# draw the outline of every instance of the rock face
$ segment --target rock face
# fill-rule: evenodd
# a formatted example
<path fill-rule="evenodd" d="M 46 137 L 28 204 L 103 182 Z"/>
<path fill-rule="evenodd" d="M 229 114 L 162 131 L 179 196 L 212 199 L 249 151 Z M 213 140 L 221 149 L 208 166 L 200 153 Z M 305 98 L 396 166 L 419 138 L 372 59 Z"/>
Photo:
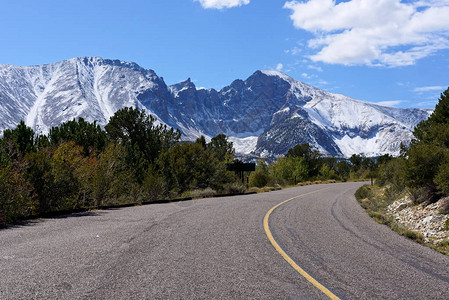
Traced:
<path fill-rule="evenodd" d="M 288 150 L 296 145 L 306 143 L 312 144 L 322 152 L 332 155 L 342 155 L 342 153 L 337 145 L 326 131 L 307 119 L 302 117 L 296 116 L 298 117 L 288 118 L 276 123 L 261 135 L 258 139 L 256 147 L 256 151 L 263 155 L 267 155 L 270 153 L 263 152 L 269 149 L 274 153 L 286 153 Z"/>
<path fill-rule="evenodd" d="M 441 199 L 435 203 L 429 205 L 423 204 L 417 205 L 413 205 L 411 198 L 407 196 L 394 202 L 388 206 L 387 211 L 396 218 L 399 223 L 408 228 L 423 234 L 425 241 L 430 243 L 437 244 L 442 241 L 449 239 L 449 232 L 446 228 L 446 222 L 449 218 L 448 214 L 441 214 L 441 210 L 446 211 L 449 206 L 449 198 L 445 198 Z"/>
<path fill-rule="evenodd" d="M 257 155 L 284 155 L 291 146 L 308 142 L 324 154 L 330 155 L 349 156 L 355 153 L 371 156 L 386 154 L 398 154 L 400 142 L 407 144 L 412 137 L 412 131 L 415 125 L 429 116 L 430 110 L 388 108 L 360 101 L 341 95 L 331 93 L 309 86 L 282 73 L 271 71 L 257 71 L 245 80 L 236 80 L 219 91 L 212 89 L 197 89 L 190 79 L 168 87 L 162 78 L 153 71 L 144 69 L 134 63 L 90 57 L 82 57 L 47 65 L 24 67 L 0 65 L 0 133 L 7 128 L 13 128 L 22 120 L 36 131 L 46 133 L 51 127 L 80 116 L 91 122 L 95 120 L 101 125 L 105 125 L 116 110 L 128 106 L 145 109 L 162 123 L 181 130 L 184 140 L 191 140 L 203 135 L 210 137 L 223 133 L 230 136 L 239 152 Z"/>

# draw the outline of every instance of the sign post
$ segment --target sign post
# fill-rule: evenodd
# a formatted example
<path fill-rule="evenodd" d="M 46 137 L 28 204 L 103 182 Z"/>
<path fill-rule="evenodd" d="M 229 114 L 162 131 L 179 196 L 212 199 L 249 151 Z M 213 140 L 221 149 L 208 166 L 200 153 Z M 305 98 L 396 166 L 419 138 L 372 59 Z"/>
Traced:
<path fill-rule="evenodd" d="M 242 184 L 244 184 L 245 183 L 244 172 L 248 172 L 247 175 L 247 189 L 249 185 L 249 173 L 253 171 L 255 171 L 255 163 L 244 163 L 240 161 L 236 161 L 233 163 L 228 163 L 227 166 L 227 170 L 230 171 L 234 171 L 238 177 L 242 180 Z"/>
<path fill-rule="evenodd" d="M 5 227 L 6 227 L 6 218 L 4 212 L 0 210 L 0 228 Z"/>

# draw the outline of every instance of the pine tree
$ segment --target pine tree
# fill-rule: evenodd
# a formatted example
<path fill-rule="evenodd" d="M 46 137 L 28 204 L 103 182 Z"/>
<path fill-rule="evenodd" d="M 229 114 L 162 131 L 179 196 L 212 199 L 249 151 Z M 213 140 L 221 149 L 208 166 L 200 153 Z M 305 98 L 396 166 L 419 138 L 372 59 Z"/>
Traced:
<path fill-rule="evenodd" d="M 142 182 L 144 175 L 147 171 L 150 165 L 153 165 L 160 154 L 167 150 L 179 141 L 180 137 L 180 132 L 161 124 L 156 126 L 156 119 L 152 116 L 147 114 L 144 110 L 140 111 L 136 108 L 123 108 L 115 113 L 110 119 L 109 123 L 105 127 L 108 136 L 111 141 L 121 144 L 127 149 L 127 160 L 129 165 L 135 172 L 136 177 L 139 183 Z"/>
<path fill-rule="evenodd" d="M 3 152 L 9 155 L 9 159 L 14 160 L 20 160 L 26 153 L 30 152 L 35 151 L 34 131 L 30 127 L 26 126 L 25 122 L 21 121 L 16 128 L 12 129 L 6 129 L 3 134 L 2 142 L 0 143 L 3 149 L 0 152 Z"/>
<path fill-rule="evenodd" d="M 77 122 L 75 119 L 65 122 L 58 127 L 51 128 L 48 136 L 51 144 L 58 146 L 62 143 L 70 141 L 74 141 L 78 145 L 83 147 L 83 155 L 88 156 L 90 151 L 94 149 L 101 151 L 105 148 L 107 141 L 106 134 L 96 122 L 90 123 L 85 121 L 83 118 L 79 117 Z"/>
<path fill-rule="evenodd" d="M 420 141 L 427 143 L 439 142 L 443 141 L 446 146 L 449 147 L 449 107 L 449 88 L 441 94 L 438 102 L 433 112 L 428 119 L 421 122 L 416 126 L 413 133 L 416 139 L 417 140 L 412 141 L 412 145 Z"/>

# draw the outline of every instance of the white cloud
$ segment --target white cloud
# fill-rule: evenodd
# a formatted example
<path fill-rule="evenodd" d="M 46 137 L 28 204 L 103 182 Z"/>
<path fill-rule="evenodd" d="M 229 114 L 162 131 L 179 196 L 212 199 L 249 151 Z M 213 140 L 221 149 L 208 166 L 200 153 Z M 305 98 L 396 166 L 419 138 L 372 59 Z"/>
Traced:
<path fill-rule="evenodd" d="M 398 100 L 394 100 L 392 101 L 383 101 L 375 103 L 375 104 L 383 106 L 394 107 L 404 102 L 405 101 Z"/>
<path fill-rule="evenodd" d="M 307 68 L 313 70 L 320 72 L 323 72 L 323 69 L 321 67 L 312 65 L 308 65 Z"/>
<path fill-rule="evenodd" d="M 441 6 L 445 6 L 449 5 L 449 0 L 418 0 L 413 3 L 413 5 L 417 7 L 430 6 L 440 7 Z"/>
<path fill-rule="evenodd" d="M 250 0 L 193 0 L 200 3 L 204 9 L 219 9 L 230 8 L 238 6 L 246 5 L 250 3 Z"/>
<path fill-rule="evenodd" d="M 436 105 L 438 101 L 432 100 L 434 101 L 430 101 L 420 102 L 416 104 L 417 107 L 428 108 L 434 108 Z"/>
<path fill-rule="evenodd" d="M 316 37 L 308 41 L 308 46 L 317 51 L 309 57 L 314 61 L 319 61 L 333 64 L 356 65 L 376 65 L 394 67 L 399 66 L 412 65 L 418 60 L 443 49 L 449 49 L 449 0 L 443 0 L 416 1 L 408 2 L 397 0 L 352 0 L 338 3 L 334 0 L 310 0 L 305 2 L 291 1 L 285 3 L 284 8 L 292 10 L 291 18 L 295 27 L 313 33 Z"/>
<path fill-rule="evenodd" d="M 304 72 L 304 73 L 301 74 L 302 77 L 306 79 L 312 79 L 317 78 L 317 76 L 313 74 L 309 74 Z"/>
<path fill-rule="evenodd" d="M 291 49 L 285 50 L 284 52 L 292 55 L 296 55 L 301 52 L 302 52 L 302 48 L 301 48 L 297 46 L 296 46 Z"/>
<path fill-rule="evenodd" d="M 323 85 L 327 85 L 330 83 L 324 80 L 319 80 L 318 84 Z"/>
<path fill-rule="evenodd" d="M 414 88 L 414 92 L 420 93 L 431 92 L 439 91 L 443 92 L 447 87 L 441 86 L 427 86 L 423 87 L 420 87 Z"/>
<path fill-rule="evenodd" d="M 278 63 L 276 67 L 277 72 L 278 71 L 282 71 L 284 66 L 283 65 L 282 63 Z"/>

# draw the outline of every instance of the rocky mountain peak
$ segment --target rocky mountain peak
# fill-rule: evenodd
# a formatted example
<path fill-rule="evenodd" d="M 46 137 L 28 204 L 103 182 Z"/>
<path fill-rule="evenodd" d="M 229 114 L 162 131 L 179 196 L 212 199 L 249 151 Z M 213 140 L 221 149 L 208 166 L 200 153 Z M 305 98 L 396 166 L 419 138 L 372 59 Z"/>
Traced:
<path fill-rule="evenodd" d="M 195 85 L 191 80 L 189 77 L 187 80 L 180 82 L 176 84 L 172 85 L 168 87 L 171 92 L 174 96 L 175 97 L 177 97 L 181 91 L 192 89 L 196 90 L 196 86 Z"/>
<path fill-rule="evenodd" d="M 145 69 L 136 63 L 134 62 L 128 62 L 116 59 L 104 59 L 100 57 L 78 57 L 68 60 L 69 61 L 73 61 L 84 64 L 87 66 L 91 67 L 98 66 L 111 66 L 127 68 L 133 70 L 148 73 L 156 73 L 152 70 L 149 70 Z"/>
<path fill-rule="evenodd" d="M 157 76 L 153 70 L 146 70 L 135 63 L 92 57 L 80 57 L 52 64 L 27 67 L 0 65 L 0 136 L 5 128 L 14 128 L 22 119 L 36 131 L 46 133 L 51 127 L 80 116 L 90 122 L 95 121 L 103 127 L 118 109 L 131 106 L 145 109 L 162 123 L 181 130 L 184 140 L 193 140 L 202 135 L 210 137 L 223 133 L 229 136 L 239 152 L 257 155 L 277 155 L 286 153 L 289 147 L 307 142 L 325 154 L 348 156 L 357 153 L 369 156 L 398 153 L 400 142 L 407 144 L 412 137 L 412 129 L 419 122 L 428 117 L 429 111 L 418 109 L 404 109 L 383 107 L 321 90 L 296 80 L 281 72 L 258 70 L 245 80 L 237 79 L 219 91 L 212 89 L 197 89 L 191 79 L 167 87 L 162 77 Z"/>

